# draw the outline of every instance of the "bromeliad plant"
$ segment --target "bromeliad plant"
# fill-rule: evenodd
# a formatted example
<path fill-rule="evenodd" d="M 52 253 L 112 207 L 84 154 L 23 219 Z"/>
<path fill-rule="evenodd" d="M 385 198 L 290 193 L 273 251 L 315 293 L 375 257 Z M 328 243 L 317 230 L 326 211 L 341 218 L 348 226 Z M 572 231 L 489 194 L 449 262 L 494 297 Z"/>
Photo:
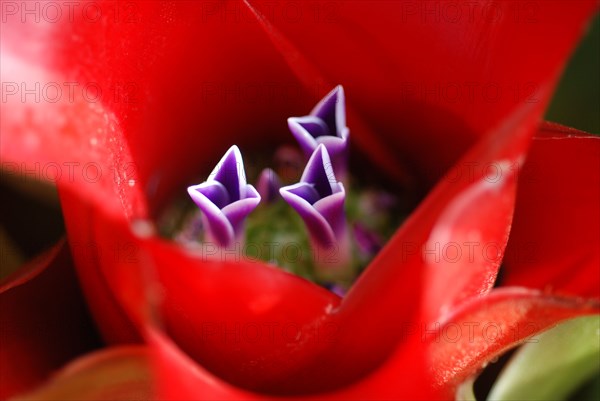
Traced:
<path fill-rule="evenodd" d="M 209 10 L 204 2 L 132 2 L 137 17 L 127 23 L 104 17 L 97 23 L 82 16 L 43 26 L 10 18 L 2 35 L 2 81 L 34 87 L 36 82 L 92 82 L 109 95 L 93 101 L 83 91 L 55 102 L 31 102 L 5 92 L 0 140 L 3 163 L 67 163 L 75 168 L 95 163 L 102 175 L 63 174 L 58 183 L 71 251 L 86 300 L 107 343 L 138 342 L 146 345 L 134 352 L 127 347 L 86 361 L 83 367 L 150 366 L 154 396 L 163 399 L 267 399 L 301 395 L 308 399 L 452 399 L 458 386 L 507 349 L 565 319 L 599 312 L 598 242 L 597 178 L 598 140 L 583 133 L 539 122 L 563 64 L 597 5 L 596 1 L 542 3 L 533 21 L 515 18 L 515 2 L 496 2 L 501 18 L 490 21 L 489 14 L 457 21 L 427 21 L 413 2 L 343 2 L 334 20 L 306 19 L 299 25 L 269 12 L 267 4 L 246 1 L 216 3 Z M 272 154 L 285 143 L 280 123 L 312 106 L 333 84 L 341 81 L 350 95 L 346 110 L 357 158 L 396 195 L 428 193 L 342 297 L 307 280 L 263 262 L 228 253 L 217 258 L 157 235 L 165 229 L 154 224 L 200 172 L 207 172 L 230 145 L 237 143 L 257 170 L 267 142 Z M 288 127 L 299 140 L 309 167 L 298 183 L 286 182 L 288 174 L 261 174 L 256 190 L 245 183 L 240 169 L 229 175 L 217 169 L 208 181 L 190 191 L 203 209 L 204 223 L 191 230 L 222 247 L 242 234 L 242 218 L 247 212 L 246 233 L 258 227 L 253 217 L 274 210 L 280 180 L 283 194 L 309 221 L 294 232 L 324 233 L 309 236 L 313 249 L 345 238 L 338 218 L 340 193 L 349 199 L 361 171 L 343 168 L 347 153 L 335 151 L 349 140 L 338 88 L 307 116 L 289 120 Z M 19 319 L 38 319 L 34 314 L 10 314 L 11 330 L 2 331 L 1 361 L 30 361 L 31 369 L 3 372 L 2 397 L 28 390 L 75 353 L 23 329 Z M 463 82 L 489 83 L 518 91 L 486 101 L 432 96 L 432 88 Z M 266 82 L 269 93 L 249 98 L 245 90 Z M 521 248 L 531 242 L 539 246 L 534 258 L 523 257 Z M 2 297 L 14 295 L 20 281 L 2 287 Z M 240 160 L 235 148 L 225 155 L 225 167 Z M 492 289 L 502 262 L 504 271 L 502 286 Z M 55 338 L 78 327 L 61 325 Z M 345 228 L 352 237 L 374 233 Z M 573 240 L 568 248 L 560 244 L 567 231 Z M 326 153 L 331 156 L 333 174 L 327 174 Z M 124 363 L 142 352 L 137 365 Z M 297 166 L 296 159 L 288 157 L 286 166 Z M 96 254 L 80 244 L 95 244 Z M 283 203 L 285 216 L 295 209 Z M 563 189 L 557 194 L 556 181 L 560 177 Z M 522 96 L 531 83 L 536 91 Z"/>

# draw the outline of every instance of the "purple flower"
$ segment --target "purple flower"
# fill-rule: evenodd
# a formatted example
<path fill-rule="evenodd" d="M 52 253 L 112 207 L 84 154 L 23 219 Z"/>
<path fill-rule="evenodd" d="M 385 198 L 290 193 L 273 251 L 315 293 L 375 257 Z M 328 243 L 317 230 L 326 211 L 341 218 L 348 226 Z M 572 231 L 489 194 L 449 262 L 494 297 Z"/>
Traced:
<path fill-rule="evenodd" d="M 273 170 L 269 168 L 265 168 L 261 173 L 258 180 L 257 185 L 257 189 L 262 199 L 267 202 L 271 202 L 275 200 L 279 197 L 279 189 L 281 188 L 281 184 L 280 180 L 278 176 Z"/>
<path fill-rule="evenodd" d="M 314 253 L 319 265 L 344 265 L 348 258 L 349 248 L 344 209 L 345 191 L 343 184 L 337 181 L 333 171 L 328 151 L 324 145 L 320 144 L 310 158 L 299 183 L 281 188 L 280 192 L 283 198 L 296 210 L 303 220 L 310 235 Z"/>
<path fill-rule="evenodd" d="M 349 130 L 346 124 L 345 99 L 344 90 L 342 86 L 338 85 L 319 102 L 310 113 L 309 115 L 301 117 L 290 117 L 288 120 L 288 125 L 291 132 L 295 137 L 306 156 L 310 157 L 319 145 L 323 144 L 326 148 L 334 165 L 334 168 L 338 176 L 345 173 L 346 167 L 346 162 L 348 150 Z"/>
<path fill-rule="evenodd" d="M 242 226 L 244 220 L 249 213 L 254 210 L 262 198 L 255 188 L 247 183 L 241 154 L 238 147 L 234 145 L 227 152 L 211 173 L 206 181 L 200 184 L 188 187 L 188 193 L 202 211 L 206 229 L 206 240 L 213 241 L 222 247 L 228 247 L 243 234 Z"/>

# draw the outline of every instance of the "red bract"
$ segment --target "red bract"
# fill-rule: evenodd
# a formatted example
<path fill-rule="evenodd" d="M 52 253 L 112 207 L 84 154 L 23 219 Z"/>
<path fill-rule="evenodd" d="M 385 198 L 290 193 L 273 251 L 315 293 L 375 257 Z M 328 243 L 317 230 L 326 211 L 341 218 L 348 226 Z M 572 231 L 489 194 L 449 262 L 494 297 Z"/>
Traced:
<path fill-rule="evenodd" d="M 10 9 L 2 42 L 3 119 L 1 123 L 3 168 L 16 172 L 35 163 L 56 163 L 63 171 L 58 183 L 72 252 L 87 300 L 106 339 L 114 343 L 144 339 L 155 352 L 156 381 L 160 398 L 263 398 L 263 394 L 318 394 L 318 398 L 451 398 L 456 385 L 508 348 L 568 317 L 598 312 L 598 301 L 563 297 L 569 295 L 598 298 L 600 280 L 590 273 L 598 264 L 597 168 L 593 179 L 569 180 L 570 189 L 583 197 L 553 197 L 553 177 L 591 177 L 581 170 L 598 163 L 598 139 L 544 126 L 536 138 L 524 171 L 533 171 L 532 180 L 516 183 L 519 171 L 561 68 L 597 5 L 595 1 L 529 3 L 528 9 L 519 2 L 471 2 L 459 15 L 449 16 L 443 2 L 339 2 L 280 3 L 280 8 L 253 2 L 181 2 L 128 2 L 125 10 L 113 2 L 93 3 L 101 12 L 97 20 L 81 9 L 53 23 L 23 23 L 18 9 Z M 309 282 L 264 264 L 233 260 L 208 261 L 156 236 L 148 224 L 164 204 L 197 173 L 207 170 L 233 142 L 248 150 L 285 141 L 287 117 L 304 113 L 337 82 L 345 86 L 348 102 L 348 122 L 361 159 L 371 161 L 399 184 L 425 190 L 440 180 L 343 299 Z M 507 251 L 507 282 L 519 286 L 491 291 L 508 241 L 510 250 L 543 240 L 539 249 L 552 245 L 532 262 Z M 69 88 L 54 101 L 35 102 L 23 96 L 20 89 L 53 83 Z M 473 251 L 473 242 L 492 246 L 456 260 L 426 252 L 455 243 L 463 256 Z M 555 242 L 567 232 L 577 232 L 575 254 Z M 226 337 L 251 328 L 261 330 L 262 336 L 244 336 L 232 344 Z M 450 328 L 473 329 L 449 341 Z M 576 268 L 587 279 L 565 284 Z M 528 220 L 533 207 L 535 221 L 551 221 L 542 229 Z M 301 10 L 297 22 L 288 14 L 291 5 Z M 536 200 L 543 195 L 551 201 L 540 208 Z M 514 237 L 508 238 L 515 210 Z M 570 218 L 576 208 L 582 218 Z M 501 175 L 490 177 L 490 167 Z"/>

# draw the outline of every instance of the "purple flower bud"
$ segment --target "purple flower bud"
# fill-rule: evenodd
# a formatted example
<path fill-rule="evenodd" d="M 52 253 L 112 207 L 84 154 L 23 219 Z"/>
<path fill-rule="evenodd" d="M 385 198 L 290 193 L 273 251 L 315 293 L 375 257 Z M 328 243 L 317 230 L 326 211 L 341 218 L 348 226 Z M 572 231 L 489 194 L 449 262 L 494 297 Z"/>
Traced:
<path fill-rule="evenodd" d="M 345 174 L 348 149 L 349 130 L 346 124 L 345 99 L 343 87 L 339 84 L 317 104 L 308 116 L 300 117 L 292 117 L 288 119 L 288 125 L 290 130 L 297 140 L 300 146 L 307 157 L 313 154 L 318 145 L 323 144 L 326 148 L 333 162 L 336 173 L 341 174 Z"/>
<path fill-rule="evenodd" d="M 328 153 L 325 146 L 320 144 L 310 158 L 299 183 L 281 188 L 280 192 L 283 198 L 296 210 L 303 220 L 310 235 L 316 257 L 319 259 L 317 264 L 324 265 L 342 265 L 346 263 L 349 250 L 344 208 L 345 196 L 345 190 L 343 184 L 337 181 L 333 171 Z M 331 250 L 336 250 L 332 254 Z M 330 256 L 330 260 L 325 259 Z"/>
<path fill-rule="evenodd" d="M 344 297 L 348 291 L 345 287 L 339 284 L 335 283 L 325 283 L 324 286 L 326 288 L 330 291 L 337 295 L 341 297 Z"/>
<path fill-rule="evenodd" d="M 372 257 L 378 253 L 382 248 L 385 241 L 375 232 L 370 230 L 361 223 L 356 223 L 353 228 L 353 231 L 356 245 L 360 251 Z"/>
<path fill-rule="evenodd" d="M 257 185 L 257 189 L 260 195 L 263 200 L 268 202 L 272 202 L 279 197 L 279 190 L 281 186 L 281 183 L 277 174 L 270 168 L 265 168 L 261 173 L 258 180 Z"/>
<path fill-rule="evenodd" d="M 260 195 L 252 185 L 247 184 L 245 174 L 242 157 L 238 147 L 234 145 L 227 152 L 211 173 L 206 181 L 200 184 L 188 187 L 188 193 L 203 213 L 207 237 L 215 241 L 220 247 L 229 247 L 242 233 L 243 222 L 247 215 L 257 206 L 261 199 Z"/>

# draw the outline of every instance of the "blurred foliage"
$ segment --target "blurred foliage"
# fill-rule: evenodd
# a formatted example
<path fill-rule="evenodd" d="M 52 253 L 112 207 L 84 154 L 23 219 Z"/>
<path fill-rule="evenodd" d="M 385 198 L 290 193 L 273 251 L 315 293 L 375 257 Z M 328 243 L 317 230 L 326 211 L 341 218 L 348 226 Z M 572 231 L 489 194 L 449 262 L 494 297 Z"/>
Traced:
<path fill-rule="evenodd" d="M 489 401 L 530 400 L 535 401 L 550 400 L 565 400 L 570 395 L 600 373 L 600 315 L 582 317 L 565 321 L 552 329 L 534 337 L 532 341 L 520 347 L 505 366 L 487 398 Z"/>
<path fill-rule="evenodd" d="M 600 374 L 591 380 L 587 383 L 576 393 L 571 397 L 570 396 L 570 401 L 596 401 L 600 400 Z"/>
<path fill-rule="evenodd" d="M 570 61 L 562 77 L 546 115 L 546 119 L 595 134 L 600 136 L 600 16 L 597 16 L 591 25 L 588 33 L 580 44 Z"/>

